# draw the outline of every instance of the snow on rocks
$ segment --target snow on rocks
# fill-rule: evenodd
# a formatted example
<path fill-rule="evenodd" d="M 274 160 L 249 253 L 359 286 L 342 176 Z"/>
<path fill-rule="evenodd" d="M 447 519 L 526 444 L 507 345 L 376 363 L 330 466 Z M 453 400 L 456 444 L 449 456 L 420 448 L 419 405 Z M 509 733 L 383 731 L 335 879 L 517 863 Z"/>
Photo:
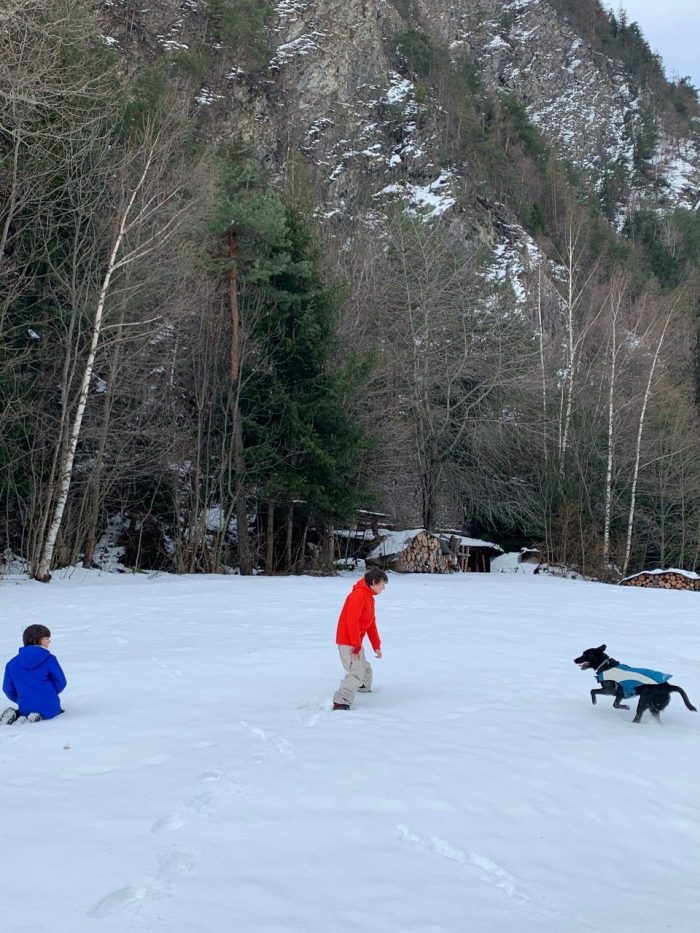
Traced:
<path fill-rule="evenodd" d="M 382 198 L 389 196 L 395 196 L 404 201 L 406 212 L 425 220 L 433 219 L 445 213 L 457 202 L 451 191 L 450 182 L 453 177 L 453 172 L 444 169 L 436 179 L 423 186 L 411 183 L 407 181 L 395 183 L 384 187 L 373 197 Z"/>
<path fill-rule="evenodd" d="M 501 236 L 493 248 L 493 258 L 484 275 L 486 280 L 498 286 L 508 286 L 513 294 L 516 306 L 521 307 L 526 303 L 528 295 L 527 277 L 539 266 L 544 265 L 544 258 L 537 244 L 523 228 L 516 224 L 503 224 Z"/>

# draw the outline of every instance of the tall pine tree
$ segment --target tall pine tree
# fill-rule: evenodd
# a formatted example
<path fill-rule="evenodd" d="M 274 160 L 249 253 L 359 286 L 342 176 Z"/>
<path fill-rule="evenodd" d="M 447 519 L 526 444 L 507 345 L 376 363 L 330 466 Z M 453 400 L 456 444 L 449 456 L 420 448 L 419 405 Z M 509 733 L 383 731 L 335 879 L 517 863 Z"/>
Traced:
<path fill-rule="evenodd" d="M 270 465 L 273 452 L 275 465 L 259 477 L 267 505 L 267 539 L 266 568 L 270 573 L 276 565 L 291 569 L 294 540 L 302 557 L 310 526 L 326 546 L 330 544 L 328 532 L 334 521 L 347 517 L 362 496 L 357 487 L 357 476 L 366 441 L 350 414 L 348 400 L 362 364 L 351 357 L 337 359 L 335 341 L 336 314 L 342 296 L 338 287 L 325 284 L 319 257 L 306 221 L 295 209 L 286 209 L 288 260 L 280 271 L 270 276 L 265 289 L 265 313 L 258 316 L 255 337 L 260 349 L 262 364 L 247 378 L 243 403 L 248 411 L 246 429 L 252 450 L 265 451 L 265 462 Z M 285 530 L 275 555 L 276 513 L 284 514 Z"/>

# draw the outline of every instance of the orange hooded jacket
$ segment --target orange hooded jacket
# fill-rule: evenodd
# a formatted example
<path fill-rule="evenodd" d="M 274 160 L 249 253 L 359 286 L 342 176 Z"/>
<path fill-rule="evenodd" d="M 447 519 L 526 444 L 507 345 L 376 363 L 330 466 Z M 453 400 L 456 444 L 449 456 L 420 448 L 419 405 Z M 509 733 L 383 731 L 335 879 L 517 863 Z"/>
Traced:
<path fill-rule="evenodd" d="M 342 608 L 337 627 L 336 644 L 341 645 L 352 646 L 356 654 L 360 649 L 365 635 L 367 635 L 375 652 L 380 650 L 381 644 L 375 620 L 375 595 L 365 580 L 363 577 L 355 583 Z"/>

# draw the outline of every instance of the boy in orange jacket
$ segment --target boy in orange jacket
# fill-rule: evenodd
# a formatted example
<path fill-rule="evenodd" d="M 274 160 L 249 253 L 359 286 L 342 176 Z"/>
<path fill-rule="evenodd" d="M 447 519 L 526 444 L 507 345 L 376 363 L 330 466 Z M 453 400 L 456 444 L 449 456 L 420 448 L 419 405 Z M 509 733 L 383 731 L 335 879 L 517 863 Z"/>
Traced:
<path fill-rule="evenodd" d="M 341 662 L 346 673 L 334 695 L 333 710 L 349 710 L 357 692 L 371 692 L 372 668 L 365 656 L 362 644 L 365 635 L 367 635 L 378 659 L 382 657 L 380 637 L 376 626 L 374 600 L 384 589 L 388 581 L 387 573 L 375 568 L 366 572 L 363 578 L 357 581 L 344 603 L 338 622 L 336 641 L 339 651 Z"/>

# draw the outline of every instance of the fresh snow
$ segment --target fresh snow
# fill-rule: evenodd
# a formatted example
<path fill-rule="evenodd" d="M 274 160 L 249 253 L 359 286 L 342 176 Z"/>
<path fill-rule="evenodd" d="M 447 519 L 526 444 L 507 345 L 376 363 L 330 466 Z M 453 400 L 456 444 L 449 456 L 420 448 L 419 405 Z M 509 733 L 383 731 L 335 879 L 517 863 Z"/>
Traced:
<path fill-rule="evenodd" d="M 153 577 L 76 571 L 47 585 L 6 577 L 0 584 L 2 661 L 14 655 L 24 626 L 41 621 L 53 629 L 52 647 L 68 675 L 64 716 L 31 726 L 0 726 L 3 802 L 2 827 L 3 930 L 18 933 L 53 929 L 63 933 L 333 933 L 350 927 L 373 933 L 630 933 L 650 929 L 690 933 L 699 913 L 700 806 L 697 789 L 700 720 L 675 695 L 661 722 L 631 723 L 633 712 L 613 710 L 609 697 L 590 704 L 591 673 L 578 671 L 572 660 L 582 649 L 603 643 L 623 662 L 671 671 L 696 703 L 700 700 L 700 601 L 696 593 L 610 586 L 516 573 L 392 576 L 376 607 L 385 658 L 375 662 L 376 692 L 359 696 L 351 712 L 330 712 L 330 699 L 342 673 L 333 642 L 338 611 L 357 575 L 332 578 Z"/>
<path fill-rule="evenodd" d="M 400 553 L 418 534 L 426 531 L 422 528 L 390 532 L 379 529 L 379 533 L 385 535 L 378 546 L 367 556 L 371 558 L 382 557 Z M 443 539 L 454 537 L 458 538 L 462 547 L 487 547 L 502 550 L 499 545 L 479 539 L 467 537 L 456 533 L 442 532 L 437 532 L 436 536 Z"/>
<path fill-rule="evenodd" d="M 680 575 L 692 580 L 700 579 L 700 575 L 694 572 L 676 568 L 656 568 L 658 569 L 647 570 L 629 576 L 624 579 L 629 580 L 638 576 L 647 575 L 655 575 L 671 573 Z"/>
<path fill-rule="evenodd" d="M 385 556 L 399 553 L 419 534 L 425 530 L 422 528 L 416 528 L 393 532 L 386 533 L 381 542 L 368 556 L 371 558 Z"/>
<path fill-rule="evenodd" d="M 398 195 L 404 200 L 406 213 L 419 217 L 423 220 L 432 219 L 446 212 L 456 203 L 456 198 L 451 194 L 449 183 L 453 176 L 451 171 L 443 170 L 437 179 L 423 186 L 415 185 L 406 181 L 386 186 L 373 197 L 378 198 L 388 195 Z"/>

